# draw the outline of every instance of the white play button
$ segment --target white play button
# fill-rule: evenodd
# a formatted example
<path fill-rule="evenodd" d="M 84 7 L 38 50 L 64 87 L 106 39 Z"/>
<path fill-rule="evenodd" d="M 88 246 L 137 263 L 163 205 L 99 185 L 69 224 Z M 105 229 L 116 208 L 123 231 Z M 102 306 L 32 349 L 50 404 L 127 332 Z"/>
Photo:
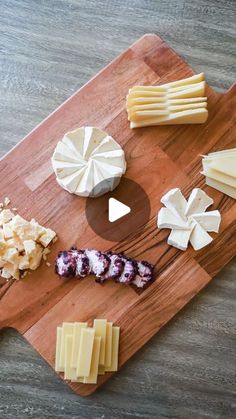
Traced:
<path fill-rule="evenodd" d="M 114 198 L 109 198 L 108 205 L 108 218 L 110 222 L 113 222 L 121 218 L 131 212 L 131 208 L 120 201 Z"/>

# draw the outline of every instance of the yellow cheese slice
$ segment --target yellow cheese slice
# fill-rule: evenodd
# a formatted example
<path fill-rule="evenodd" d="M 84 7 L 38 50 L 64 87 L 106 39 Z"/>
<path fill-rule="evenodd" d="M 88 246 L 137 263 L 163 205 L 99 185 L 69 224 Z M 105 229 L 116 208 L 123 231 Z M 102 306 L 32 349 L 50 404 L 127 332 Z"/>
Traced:
<path fill-rule="evenodd" d="M 184 124 L 199 124 L 204 123 L 207 119 L 208 115 L 208 111 L 204 107 L 199 109 L 185 110 L 185 111 L 169 114 L 166 118 L 165 116 L 156 118 L 152 118 L 139 121 L 131 122 L 130 125 L 131 128 L 135 128 L 147 126 L 160 125 Z"/>
<path fill-rule="evenodd" d="M 92 358 L 93 347 L 95 332 L 93 328 L 83 328 L 81 331 L 81 335 L 79 351 L 78 364 L 77 362 L 76 376 L 79 377 L 88 377 L 90 373 L 91 362 Z"/>
<path fill-rule="evenodd" d="M 112 354 L 112 329 L 113 323 L 111 322 L 107 322 L 106 329 L 106 335 L 105 352 L 105 368 L 109 367 L 111 366 Z"/>
<path fill-rule="evenodd" d="M 198 83 L 202 81 L 204 81 L 205 77 L 204 78 L 204 73 L 200 73 L 200 74 L 195 75 L 184 79 L 171 82 L 161 85 L 153 86 L 135 86 L 130 89 L 130 91 L 138 91 L 143 90 L 152 91 L 159 91 L 160 88 L 172 88 L 182 86 L 186 86 L 190 84 Z"/>
<path fill-rule="evenodd" d="M 77 368 L 79 352 L 80 341 L 81 337 L 81 331 L 82 329 L 87 327 L 87 323 L 83 322 L 78 322 L 74 323 L 73 337 L 72 344 L 72 348 L 71 367 L 73 368 Z"/>
<path fill-rule="evenodd" d="M 76 380 L 76 368 L 72 368 L 71 366 L 72 354 L 72 346 L 73 336 L 71 335 L 66 335 L 65 342 L 65 366 L 64 379 L 71 380 Z"/>
<path fill-rule="evenodd" d="M 221 156 L 224 157 L 227 155 L 228 156 L 235 155 L 236 153 L 236 148 L 231 148 L 233 149 L 228 149 L 219 151 L 211 152 L 207 155 L 209 156 L 203 156 L 206 158 L 210 158 L 215 157 L 220 158 Z"/>
<path fill-rule="evenodd" d="M 206 163 L 203 163 L 204 171 L 201 173 L 208 177 L 216 180 L 220 182 L 230 186 L 236 188 L 236 178 L 233 177 L 220 172 L 216 170 L 211 168 L 211 167 L 206 165 Z"/>
<path fill-rule="evenodd" d="M 236 199 L 236 189 L 230 186 L 218 181 L 217 180 L 206 177 L 205 182 L 206 180 L 206 185 L 207 185 L 229 196 L 235 199 Z"/>
<path fill-rule="evenodd" d="M 101 337 L 95 336 L 94 340 L 92 356 L 91 364 L 90 373 L 88 377 L 84 377 L 83 382 L 83 383 L 92 384 L 96 384 L 97 382 L 98 370 L 100 351 L 101 341 Z"/>
<path fill-rule="evenodd" d="M 129 120 L 135 121 L 138 120 L 147 119 L 171 114 L 175 112 L 181 112 L 185 110 L 198 109 L 207 107 L 207 103 L 201 102 L 203 103 L 196 104 L 182 105 L 178 105 L 166 107 L 165 108 L 161 110 L 149 109 L 136 110 L 132 110 L 128 112 L 129 118 Z"/>
<path fill-rule="evenodd" d="M 171 98 L 169 99 L 176 98 L 188 98 L 204 96 L 205 92 L 205 82 L 201 82 L 194 85 L 190 88 L 186 88 L 176 92 L 170 93 L 167 94 L 167 98 Z"/>
<path fill-rule="evenodd" d="M 101 345 L 100 352 L 99 365 L 104 365 L 105 363 L 105 354 L 106 336 L 106 332 L 107 320 L 99 319 L 95 319 L 94 321 L 94 325 L 93 325 L 95 332 L 95 336 L 101 336 Z"/>
<path fill-rule="evenodd" d="M 111 365 L 110 367 L 106 367 L 106 372 L 110 372 L 117 371 L 118 369 L 118 363 L 119 345 L 119 340 L 120 328 L 116 326 L 113 326 L 112 329 L 112 354 Z"/>
<path fill-rule="evenodd" d="M 190 77 L 180 80 L 179 80 L 162 85 L 162 86 L 167 87 L 172 87 L 170 88 L 181 86 L 185 86 L 187 85 L 201 82 L 205 80 L 205 76 L 203 72 L 196 75 L 194 75 Z"/>
<path fill-rule="evenodd" d="M 62 327 L 57 327 L 56 345 L 55 363 L 55 371 L 59 372 L 63 370 L 60 369 L 60 355 L 61 351 L 62 333 Z"/>
<path fill-rule="evenodd" d="M 64 322 L 62 326 L 61 346 L 59 366 L 60 370 L 60 371 L 64 371 L 65 367 L 65 350 L 66 336 L 69 335 L 73 335 L 73 331 L 74 325 L 73 323 Z"/>
<path fill-rule="evenodd" d="M 236 155 L 234 156 L 229 156 L 227 155 L 226 157 L 216 158 L 218 157 L 213 158 L 210 166 L 217 171 L 232 177 L 236 178 Z"/>

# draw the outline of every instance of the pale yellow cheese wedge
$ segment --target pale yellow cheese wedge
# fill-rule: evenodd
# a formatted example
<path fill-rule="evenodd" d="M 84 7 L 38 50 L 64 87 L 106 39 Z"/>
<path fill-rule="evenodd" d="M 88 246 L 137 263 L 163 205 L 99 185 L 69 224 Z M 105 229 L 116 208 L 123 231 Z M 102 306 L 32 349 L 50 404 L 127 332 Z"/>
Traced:
<path fill-rule="evenodd" d="M 101 337 L 95 336 L 94 340 L 92 356 L 90 371 L 90 373 L 88 377 L 84 377 L 83 382 L 83 383 L 90 384 L 96 384 L 97 382 L 98 370 L 100 351 L 101 341 Z"/>
<path fill-rule="evenodd" d="M 60 355 L 61 351 L 62 333 L 62 327 L 57 327 L 56 345 L 55 365 L 55 370 L 56 372 L 60 372 L 61 371 L 60 366 Z"/>
<path fill-rule="evenodd" d="M 71 366 L 72 354 L 72 346 L 73 336 L 71 335 L 66 335 L 65 342 L 65 366 L 64 379 L 69 380 L 76 380 L 77 376 L 76 375 L 76 368 L 72 368 Z"/>
<path fill-rule="evenodd" d="M 236 190 L 235 188 L 218 181 L 217 180 L 206 177 L 205 182 L 206 180 L 206 185 L 207 185 L 235 199 L 236 199 Z"/>
<path fill-rule="evenodd" d="M 169 114 L 166 118 L 165 116 L 157 118 L 152 118 L 144 120 L 129 123 L 131 128 L 135 128 L 147 126 L 161 125 L 184 124 L 200 124 L 206 122 L 208 115 L 208 111 L 204 108 L 199 108 L 201 109 L 186 110 L 186 111 Z"/>
<path fill-rule="evenodd" d="M 82 329 L 87 327 L 87 323 L 83 322 L 78 322 L 74 323 L 73 337 L 72 344 L 72 348 L 71 367 L 73 368 L 77 368 L 78 360 L 79 350 L 81 335 L 81 331 Z"/>
<path fill-rule="evenodd" d="M 118 370 L 118 361 L 119 347 L 119 343 L 120 327 L 114 326 L 112 328 L 112 353 L 111 366 L 106 368 L 106 372 L 113 372 Z"/>
<path fill-rule="evenodd" d="M 69 335 L 73 335 L 73 331 L 74 325 L 73 323 L 64 322 L 62 326 L 61 346 L 60 356 L 59 367 L 62 372 L 65 370 L 65 350 L 66 336 Z"/>
<path fill-rule="evenodd" d="M 107 322 L 106 329 L 106 335 L 105 352 L 105 368 L 109 367 L 111 366 L 112 354 L 112 329 L 113 323 L 111 322 Z"/>
<path fill-rule="evenodd" d="M 94 322 L 93 326 L 95 331 L 95 336 L 101 336 L 101 345 L 100 352 L 99 365 L 105 365 L 105 352 L 106 338 L 106 334 L 107 320 L 99 319 L 95 319 Z"/>
<path fill-rule="evenodd" d="M 76 376 L 79 377 L 88 377 L 90 373 L 91 362 L 92 358 L 93 346 L 95 334 L 95 332 L 93 328 L 83 328 L 81 332 L 81 338 L 80 343 L 78 360 L 76 372 Z"/>

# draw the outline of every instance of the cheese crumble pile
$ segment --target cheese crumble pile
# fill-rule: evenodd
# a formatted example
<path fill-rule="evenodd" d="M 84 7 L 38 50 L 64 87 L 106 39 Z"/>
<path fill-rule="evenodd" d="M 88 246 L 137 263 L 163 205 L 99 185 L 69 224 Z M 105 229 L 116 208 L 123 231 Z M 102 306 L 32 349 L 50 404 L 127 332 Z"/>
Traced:
<path fill-rule="evenodd" d="M 8 280 L 12 278 L 17 279 L 24 277 L 27 273 L 28 269 L 34 270 L 38 268 L 42 259 L 46 260 L 49 251 L 48 246 L 51 242 L 56 240 L 56 233 L 49 228 L 46 228 L 42 226 L 34 219 L 27 221 L 19 215 L 14 214 L 10 209 L 3 209 L 0 213 L 0 276 Z"/>

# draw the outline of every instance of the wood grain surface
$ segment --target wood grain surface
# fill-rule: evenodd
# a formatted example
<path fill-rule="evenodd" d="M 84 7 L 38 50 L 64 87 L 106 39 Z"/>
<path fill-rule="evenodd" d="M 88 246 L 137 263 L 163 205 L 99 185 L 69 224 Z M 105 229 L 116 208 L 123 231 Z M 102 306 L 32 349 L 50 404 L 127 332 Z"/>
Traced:
<path fill-rule="evenodd" d="M 190 410 L 186 410 L 186 406 L 183 405 L 181 409 L 177 409 L 177 413 L 178 417 L 184 417 L 189 416 L 189 414 L 183 412 L 191 412 L 191 417 L 202 417 L 204 411 L 204 416 L 206 412 L 206 407 L 210 408 L 208 409 L 210 410 L 206 413 L 210 412 L 208 416 L 212 415 L 212 417 L 216 416 L 221 417 L 220 415 L 230 417 L 233 415 L 232 410 L 233 406 L 230 400 L 234 400 L 232 398 L 232 394 L 233 394 L 230 389 L 230 383 L 228 383 L 229 385 L 222 394 L 222 398 L 221 400 L 224 400 L 224 402 L 216 404 L 216 397 L 214 391 L 214 389 L 211 393 L 211 395 L 209 395 L 209 391 L 208 394 L 208 398 L 211 396 L 212 398 L 211 400 L 215 400 L 215 405 L 213 402 L 213 406 L 209 403 L 207 398 L 202 397 L 202 402 L 204 404 L 192 404 L 192 411 L 190 406 Z M 156 414 L 158 418 L 159 417 L 163 417 L 167 414 L 171 417 L 172 414 L 171 411 L 173 412 L 175 411 L 175 418 L 176 416 L 176 410 L 171 410 L 171 408 L 172 404 L 168 404 L 168 408 L 167 406 L 166 409 L 164 404 L 164 409 L 162 409 L 162 403 L 160 398 L 158 398 L 159 404 L 158 406 L 154 407 L 153 403 L 150 409 L 146 407 L 146 411 L 145 408 L 146 404 L 144 403 L 140 406 L 139 413 L 142 412 L 143 417 L 147 416 L 148 417 Z M 21 412 L 18 408 L 18 413 L 19 417 L 29 416 L 35 414 L 30 409 L 25 412 Z M 225 373 L 227 373 L 226 365 L 225 362 L 223 367 L 222 365 L 222 373 L 224 377 L 224 379 L 220 380 L 222 388 L 225 388 L 223 384 L 225 380 Z M 122 417 L 126 417 L 124 415 L 126 415 L 127 411 L 128 410 L 124 409 L 123 412 L 118 410 L 114 410 L 114 415 L 118 415 L 113 417 L 118 417 L 124 413 Z M 137 407 L 138 405 L 138 391 L 140 388 L 140 383 L 133 381 L 134 384 L 137 391 Z M 137 415 L 137 411 L 133 406 L 130 411 L 130 415 L 132 415 L 132 413 L 135 417 Z M 7 407 L 7 403 L 5 407 L 5 405 L 3 405 L 4 413 L 8 410 L 10 413 L 11 407 Z M 230 357 L 230 351 L 228 345 L 227 348 L 227 353 L 229 357 L 229 361 L 234 359 Z M 231 368 L 232 376 L 232 380 L 230 380 L 230 381 L 233 386 L 234 381 L 233 377 L 234 377 L 233 371 L 234 372 L 233 368 Z M 199 334 L 203 327 L 203 329 L 202 334 L 204 330 L 204 324 L 201 324 L 201 328 L 199 328 Z M 189 398 L 191 401 L 191 398 L 189 394 L 189 389 L 186 396 L 186 390 L 185 392 L 185 396 Z M 59 417 L 60 417 L 61 412 L 57 412 L 54 417 Z M 96 410 L 90 410 L 92 416 L 93 414 L 96 415 Z M 233 305 L 230 305 L 229 301 L 227 298 L 228 305 L 230 308 L 231 311 L 232 309 Z M 224 310 L 224 314 L 230 314 L 226 308 Z M 234 328 L 230 327 L 230 336 L 232 336 L 232 333 L 233 329 Z M 219 401 L 220 400 L 219 392 L 219 388 L 218 391 L 217 401 Z M 89 410 L 86 411 L 87 415 L 83 416 L 85 417 L 89 417 Z M 104 413 L 101 413 L 101 415 L 109 415 L 108 411 Z M 144 394 L 145 394 L 145 383 L 144 386 L 143 391 L 139 390 Z M 152 386 L 151 394 L 156 392 Z M 222 329 L 218 327 L 217 328 L 219 334 L 219 330 L 224 330 L 224 328 Z M 198 338 L 201 342 L 204 347 L 204 345 L 202 339 Z M 183 393 L 179 393 L 180 389 L 178 387 L 178 391 L 177 394 L 182 394 L 183 396 Z M 213 294 L 213 300 L 215 300 L 216 296 L 216 295 Z M 129 385 L 128 384 L 127 390 L 127 394 L 129 394 L 128 387 L 129 389 Z M 213 303 L 214 313 L 216 309 L 214 304 Z M 173 399 L 175 400 L 179 400 L 180 399 L 176 396 L 177 397 Z M 215 364 L 213 364 L 217 366 L 217 363 L 214 357 Z M 38 412 L 38 416 L 36 417 L 39 417 L 40 413 L 40 409 Z M 146 391 L 147 393 L 147 388 L 149 388 L 147 384 L 146 386 Z M 12 410 L 12 412 L 17 412 L 17 410 Z M 31 184 L 32 185 L 31 181 L 29 179 L 29 184 Z M 177 407 L 179 406 L 178 401 L 176 405 Z M 221 311 L 220 311 L 222 314 L 222 304 L 221 307 Z M 194 379 L 190 382 L 193 384 Z M 202 259 L 204 259 L 204 255 L 202 255 Z M 65 411 L 62 415 L 66 415 Z M 205 408 L 200 407 L 205 405 Z M 16 417 L 16 415 L 13 414 L 13 417 Z M 227 8 L 227 4 L 226 3 L 225 8 Z M 4 398 L 4 391 L 2 397 Z M 197 397 L 196 400 L 200 401 Z M 53 415 L 52 411 L 51 410 L 51 415 Z M 226 287 L 228 286 L 226 281 Z M 212 377 L 214 383 L 214 377 Z M 14 406 L 12 406 L 12 409 L 14 409 Z M 82 417 L 80 414 L 78 417 Z M 89 409 L 89 403 L 88 405 L 88 409 Z M 175 361 L 178 363 L 178 360 Z M 206 370 L 209 371 L 209 368 Z M 200 391 L 201 395 L 202 396 L 202 391 L 201 393 Z M 192 353 L 194 354 L 194 350 Z M 130 381 L 129 379 L 129 383 L 130 385 Z M 65 417 L 67 416 L 63 416 L 61 417 Z M 109 400 L 109 396 L 108 399 L 106 400 Z M 73 410 L 72 408 L 71 413 Z M 178 323 L 178 318 L 177 321 Z M 231 325 L 232 327 L 232 322 Z M 135 377 L 135 372 L 134 375 Z M 96 407 L 97 409 L 97 404 Z M 48 412 L 50 411 L 49 409 Z M 228 413 L 223 413 L 226 412 Z"/>

